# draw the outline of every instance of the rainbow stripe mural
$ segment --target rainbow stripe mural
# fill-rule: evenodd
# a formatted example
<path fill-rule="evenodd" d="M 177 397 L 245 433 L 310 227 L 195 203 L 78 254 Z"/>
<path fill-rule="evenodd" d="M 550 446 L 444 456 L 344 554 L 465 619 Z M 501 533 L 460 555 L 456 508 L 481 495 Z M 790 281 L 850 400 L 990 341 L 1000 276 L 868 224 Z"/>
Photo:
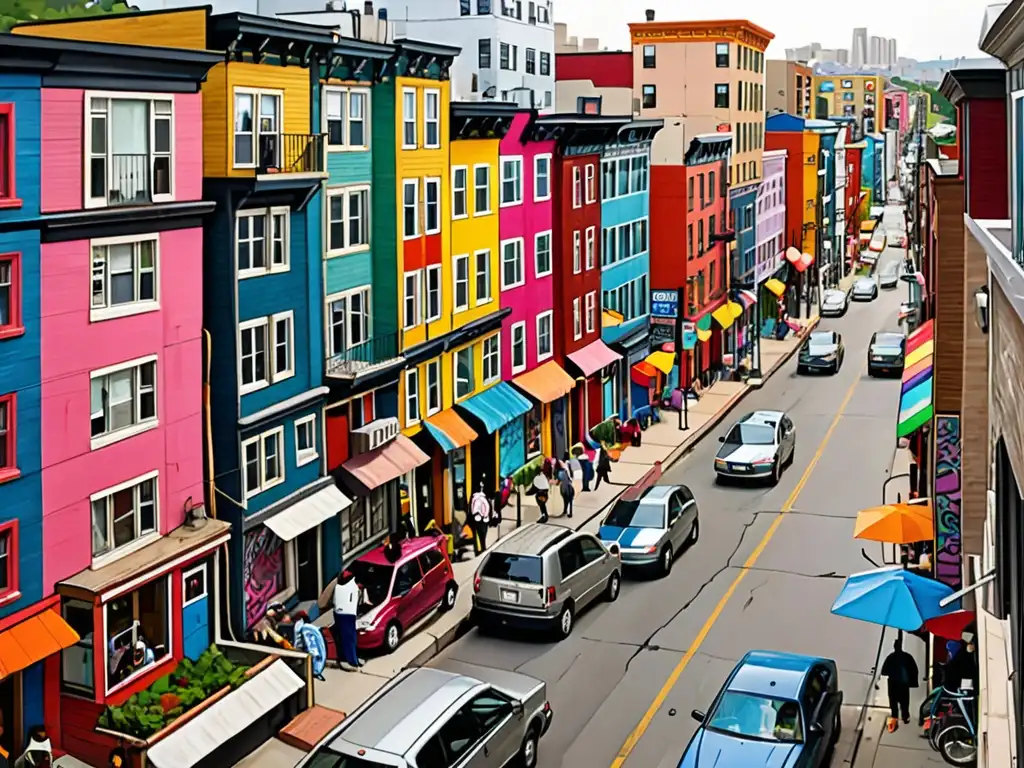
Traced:
<path fill-rule="evenodd" d="M 908 436 L 932 419 L 934 412 L 933 404 L 934 334 L 933 321 L 929 320 L 914 331 L 907 339 L 897 430 L 897 438 Z"/>

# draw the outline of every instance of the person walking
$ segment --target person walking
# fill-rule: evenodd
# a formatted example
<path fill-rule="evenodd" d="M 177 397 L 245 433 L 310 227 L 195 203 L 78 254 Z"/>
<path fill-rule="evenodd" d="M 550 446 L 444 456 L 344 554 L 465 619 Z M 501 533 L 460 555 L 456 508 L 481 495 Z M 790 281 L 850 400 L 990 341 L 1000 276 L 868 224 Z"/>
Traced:
<path fill-rule="evenodd" d="M 356 625 L 356 621 L 359 605 L 366 601 L 365 594 L 350 571 L 344 571 L 339 575 L 333 596 L 333 617 L 332 634 L 340 667 L 346 671 L 355 671 L 365 663 L 358 658 Z"/>
<path fill-rule="evenodd" d="M 549 498 L 550 484 L 546 475 L 541 470 L 534 478 L 531 487 L 527 492 L 527 495 L 533 495 L 540 511 L 539 522 L 545 523 L 549 520 L 549 515 L 547 506 Z"/>
<path fill-rule="evenodd" d="M 484 483 L 481 482 L 478 489 L 470 499 L 470 517 L 474 535 L 475 552 L 478 556 L 485 551 L 487 534 L 492 515 L 491 502 L 484 490 Z"/>
<path fill-rule="evenodd" d="M 602 481 L 607 484 L 610 482 L 610 474 L 611 464 L 609 455 L 606 449 L 601 448 L 597 459 L 596 472 L 596 481 L 594 487 L 594 491 L 599 487 Z"/>
<path fill-rule="evenodd" d="M 569 457 L 567 453 L 562 462 L 559 464 L 557 477 L 560 492 L 563 502 L 563 516 L 572 518 L 573 507 L 573 503 L 575 495 L 575 489 L 573 483 L 572 470 L 569 464 Z"/>
<path fill-rule="evenodd" d="M 894 730 L 898 725 L 898 718 L 905 724 L 910 722 L 909 704 L 910 698 L 910 689 L 918 687 L 919 672 L 916 662 L 911 654 L 903 650 L 901 637 L 894 641 L 893 650 L 884 660 L 881 670 L 881 675 L 887 677 L 887 688 L 890 711 L 890 730 Z"/>

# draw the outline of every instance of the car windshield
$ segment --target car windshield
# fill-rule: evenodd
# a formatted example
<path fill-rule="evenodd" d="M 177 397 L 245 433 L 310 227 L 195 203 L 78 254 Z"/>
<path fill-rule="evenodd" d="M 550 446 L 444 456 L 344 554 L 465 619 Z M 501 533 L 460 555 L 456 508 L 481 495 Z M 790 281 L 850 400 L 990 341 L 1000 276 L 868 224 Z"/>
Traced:
<path fill-rule="evenodd" d="M 829 304 L 838 304 L 843 302 L 845 298 L 845 294 L 839 291 L 830 290 L 825 292 L 824 299 L 824 303 Z"/>
<path fill-rule="evenodd" d="M 881 347 L 900 347 L 904 339 L 903 334 L 889 333 L 881 333 L 876 335 L 872 346 Z"/>
<path fill-rule="evenodd" d="M 795 700 L 778 699 L 737 691 L 725 691 L 717 706 L 708 719 L 708 729 L 715 731 L 759 740 L 789 743 L 803 743 L 803 736 L 799 705 Z"/>
<path fill-rule="evenodd" d="M 372 563 L 360 560 L 356 560 L 346 568 L 355 576 L 356 582 L 365 589 L 370 603 L 376 605 L 383 603 L 389 595 L 394 568 L 390 565 Z"/>
<path fill-rule="evenodd" d="M 359 757 L 344 755 L 326 748 L 315 752 L 307 764 L 307 768 L 393 768 L 393 766 Z"/>
<path fill-rule="evenodd" d="M 521 583 L 538 584 L 543 583 L 541 558 L 533 556 L 528 556 L 497 552 L 493 552 L 487 559 L 480 574 L 485 577 L 498 579 Z"/>
<path fill-rule="evenodd" d="M 615 504 L 604 525 L 619 527 L 652 528 L 664 528 L 664 505 L 660 502 L 652 502 L 643 500 L 633 501 L 626 501 L 620 500 Z"/>
<path fill-rule="evenodd" d="M 759 424 L 737 424 L 732 429 L 724 442 L 733 444 L 754 445 L 774 445 L 775 430 L 771 427 Z"/>
<path fill-rule="evenodd" d="M 894 276 L 898 274 L 900 267 L 899 262 L 891 262 L 884 266 L 882 271 L 883 275 L 888 276 Z"/>
<path fill-rule="evenodd" d="M 855 289 L 864 290 L 868 290 L 872 289 L 874 285 L 874 281 L 869 278 L 863 278 L 858 280 L 855 286 Z"/>

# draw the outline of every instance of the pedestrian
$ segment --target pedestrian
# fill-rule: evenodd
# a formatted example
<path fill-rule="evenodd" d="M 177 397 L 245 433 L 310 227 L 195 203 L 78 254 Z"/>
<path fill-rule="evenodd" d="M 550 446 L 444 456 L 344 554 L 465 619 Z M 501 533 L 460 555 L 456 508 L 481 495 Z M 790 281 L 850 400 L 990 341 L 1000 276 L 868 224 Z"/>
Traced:
<path fill-rule="evenodd" d="M 594 467 L 590 458 L 584 450 L 578 447 L 574 451 L 576 464 L 579 468 L 582 484 L 582 492 L 588 492 L 591 490 L 590 485 L 594 475 Z"/>
<path fill-rule="evenodd" d="M 594 487 L 594 491 L 599 487 L 602 481 L 607 484 L 611 481 L 609 477 L 611 466 L 610 458 L 607 449 L 601 448 L 597 459 L 596 474 L 596 481 Z"/>
<path fill-rule="evenodd" d="M 910 694 L 910 689 L 918 687 L 918 680 L 919 674 L 916 662 L 911 654 L 903 650 L 901 637 L 894 641 L 893 651 L 884 660 L 881 671 L 881 675 L 887 677 L 887 688 L 890 711 L 890 729 L 894 731 L 897 726 L 897 719 L 901 719 L 905 724 L 910 722 L 909 706 Z"/>
<path fill-rule="evenodd" d="M 338 578 L 333 597 L 333 617 L 332 634 L 340 667 L 346 671 L 355 671 L 365 663 L 358 658 L 356 625 L 356 620 L 359 606 L 367 601 L 365 593 L 351 572 L 343 571 Z"/>
<path fill-rule="evenodd" d="M 575 489 L 573 485 L 572 470 L 569 464 L 569 458 L 567 453 L 558 468 L 558 473 L 557 478 L 559 483 L 559 487 L 563 502 L 563 516 L 572 518 L 573 507 L 573 503 L 575 495 Z"/>
<path fill-rule="evenodd" d="M 526 494 L 534 496 L 540 511 L 539 522 L 544 523 L 548 521 L 549 517 L 547 505 L 549 498 L 550 483 L 546 475 L 541 470 L 534 478 L 531 487 Z"/>
<path fill-rule="evenodd" d="M 28 731 L 29 742 L 24 752 L 14 763 L 14 768 L 47 768 L 52 765 L 52 749 L 50 740 L 43 726 L 33 726 Z"/>
<path fill-rule="evenodd" d="M 492 515 L 491 502 L 484 490 L 484 483 L 481 482 L 477 491 L 470 499 L 470 517 L 474 535 L 475 552 L 478 556 L 485 551 L 487 534 Z"/>

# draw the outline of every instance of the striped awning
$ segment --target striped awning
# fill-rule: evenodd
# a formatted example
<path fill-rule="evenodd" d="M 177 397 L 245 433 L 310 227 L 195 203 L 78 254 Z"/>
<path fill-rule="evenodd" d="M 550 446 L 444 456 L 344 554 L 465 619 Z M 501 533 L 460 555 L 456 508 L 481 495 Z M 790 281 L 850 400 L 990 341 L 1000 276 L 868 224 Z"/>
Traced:
<path fill-rule="evenodd" d="M 484 426 L 487 434 L 492 434 L 515 419 L 532 410 L 533 406 L 531 402 L 506 382 L 499 382 L 488 389 L 457 404 L 479 420 Z"/>
<path fill-rule="evenodd" d="M 933 321 L 929 320 L 916 329 L 907 339 L 902 380 L 897 431 L 897 438 L 907 437 L 922 426 L 930 422 L 934 414 L 933 398 L 934 344 L 934 328 Z"/>

